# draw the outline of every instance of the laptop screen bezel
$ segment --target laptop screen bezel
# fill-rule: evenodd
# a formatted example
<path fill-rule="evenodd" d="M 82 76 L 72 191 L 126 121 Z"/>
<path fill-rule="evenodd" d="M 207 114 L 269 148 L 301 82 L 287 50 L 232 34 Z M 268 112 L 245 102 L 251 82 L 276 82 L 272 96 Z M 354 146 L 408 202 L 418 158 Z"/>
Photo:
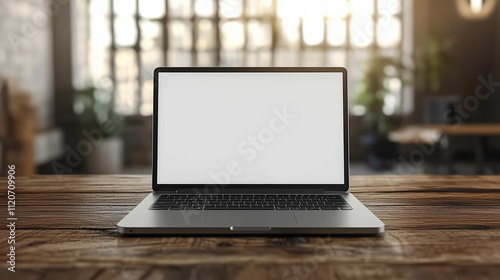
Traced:
<path fill-rule="evenodd" d="M 228 191 L 229 190 L 254 189 L 265 190 L 270 189 L 277 190 L 298 191 L 312 189 L 322 189 L 325 191 L 335 191 L 346 192 L 349 188 L 349 148 L 348 107 L 347 70 L 342 67 L 157 67 L 154 72 L 153 135 L 153 149 L 152 184 L 154 192 L 167 191 L 175 191 L 181 189 L 187 192 L 190 192 L 206 188 L 211 190 L 215 189 Z M 287 72 L 304 73 L 319 72 L 342 73 L 343 87 L 343 98 L 344 162 L 344 184 L 229 184 L 222 186 L 215 184 L 157 184 L 158 142 L 158 101 L 159 89 L 158 82 L 160 73 L 220 73 L 226 72 L 231 73 L 237 72 L 250 73 L 272 72 L 274 73 Z"/>

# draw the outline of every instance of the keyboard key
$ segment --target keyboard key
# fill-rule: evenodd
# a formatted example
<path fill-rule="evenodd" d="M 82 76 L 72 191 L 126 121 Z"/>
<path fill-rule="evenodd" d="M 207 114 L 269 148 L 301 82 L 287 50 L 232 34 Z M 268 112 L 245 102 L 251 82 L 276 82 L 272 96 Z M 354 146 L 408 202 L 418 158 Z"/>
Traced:
<path fill-rule="evenodd" d="M 275 210 L 274 207 L 270 206 L 264 206 L 260 207 L 252 207 L 252 210 Z"/>
<path fill-rule="evenodd" d="M 180 210 L 184 209 L 189 210 L 246 210 L 250 209 L 255 210 L 319 210 L 350 210 L 352 209 L 346 201 L 339 195 L 238 195 L 206 195 L 184 194 L 170 194 L 161 196 L 150 209 L 155 210 Z"/>

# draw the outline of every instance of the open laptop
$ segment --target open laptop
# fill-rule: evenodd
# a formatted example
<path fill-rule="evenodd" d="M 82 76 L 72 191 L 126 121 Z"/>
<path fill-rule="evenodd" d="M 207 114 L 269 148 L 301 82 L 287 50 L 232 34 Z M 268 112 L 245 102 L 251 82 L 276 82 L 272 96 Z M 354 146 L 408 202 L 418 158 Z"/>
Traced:
<path fill-rule="evenodd" d="M 347 71 L 343 68 L 156 68 L 154 75 L 153 192 L 117 224 L 118 232 L 125 234 L 378 234 L 384 232 L 384 224 L 349 192 L 348 102 L 347 87 Z"/>

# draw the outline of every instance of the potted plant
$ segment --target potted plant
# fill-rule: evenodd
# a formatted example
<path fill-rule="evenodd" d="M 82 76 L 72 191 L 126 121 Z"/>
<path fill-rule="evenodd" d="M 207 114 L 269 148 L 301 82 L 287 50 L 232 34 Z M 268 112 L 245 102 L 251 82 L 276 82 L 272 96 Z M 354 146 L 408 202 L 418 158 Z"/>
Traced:
<path fill-rule="evenodd" d="M 441 123 L 445 122 L 443 115 L 448 111 L 454 112 L 455 104 L 459 102 L 459 96 L 455 94 L 451 94 L 446 91 L 447 83 L 453 81 L 457 73 L 450 56 L 450 52 L 453 46 L 453 42 L 448 39 L 440 39 L 432 37 L 424 41 L 417 49 L 415 53 L 415 75 L 416 87 L 424 97 L 423 100 L 423 122 L 428 124 L 431 123 Z"/>
<path fill-rule="evenodd" d="M 373 56 L 365 66 L 364 75 L 359 87 L 354 103 L 358 106 L 362 106 L 364 111 L 363 120 L 363 129 L 364 133 L 363 142 L 369 148 L 368 165 L 374 169 L 388 169 L 391 165 L 391 161 L 395 159 L 398 154 L 396 144 L 388 140 L 388 134 L 393 130 L 399 119 L 399 108 L 395 92 L 402 89 L 404 67 L 398 62 L 391 58 L 380 56 Z"/>
<path fill-rule="evenodd" d="M 455 75 L 456 69 L 452 64 L 452 60 L 449 54 L 453 45 L 452 41 L 448 39 L 440 39 L 432 37 L 426 40 L 416 49 L 415 56 L 415 85 L 417 89 L 422 91 L 427 95 L 433 96 L 446 94 L 443 91 L 444 85 Z"/>
<path fill-rule="evenodd" d="M 123 120 L 115 113 L 113 104 L 111 91 L 107 90 L 92 87 L 74 91 L 74 109 L 78 122 L 80 130 L 80 147 L 86 146 L 87 151 L 82 151 L 83 153 L 86 171 L 91 174 L 115 174 L 121 172 L 123 164 L 123 140 L 122 136 L 123 128 Z"/>

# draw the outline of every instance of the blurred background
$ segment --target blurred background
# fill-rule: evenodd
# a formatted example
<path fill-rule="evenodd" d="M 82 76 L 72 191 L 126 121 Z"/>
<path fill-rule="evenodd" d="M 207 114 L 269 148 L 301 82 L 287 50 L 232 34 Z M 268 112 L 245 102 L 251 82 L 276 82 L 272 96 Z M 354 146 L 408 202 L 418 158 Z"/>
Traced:
<path fill-rule="evenodd" d="M 158 66 L 343 66 L 349 70 L 351 174 L 497 174 L 500 156 L 500 4 L 493 0 L 160 0 L 1 0 L 0 6 L 0 170 L 5 171 L 8 164 L 16 164 L 18 175 L 47 174 L 150 174 L 152 157 L 151 129 L 153 69 Z"/>

